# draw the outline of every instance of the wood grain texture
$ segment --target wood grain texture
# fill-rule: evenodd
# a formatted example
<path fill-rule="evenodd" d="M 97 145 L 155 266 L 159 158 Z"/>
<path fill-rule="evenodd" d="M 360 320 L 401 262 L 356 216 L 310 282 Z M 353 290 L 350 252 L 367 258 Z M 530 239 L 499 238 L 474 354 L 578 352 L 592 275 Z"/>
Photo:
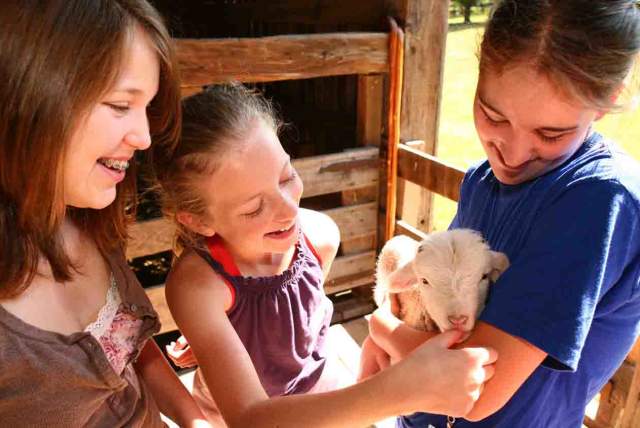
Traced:
<path fill-rule="evenodd" d="M 460 185 L 464 176 L 465 171 L 444 162 L 433 156 L 412 148 L 405 145 L 401 144 L 398 151 L 398 175 L 402 178 L 418 185 L 426 189 L 455 201 L 459 200 Z"/>
<path fill-rule="evenodd" d="M 326 33 L 322 34 L 275 36 L 254 38 L 201 39 L 176 39 L 177 58 L 180 64 L 183 90 L 190 87 L 200 87 L 208 84 L 231 81 L 252 82 L 261 82 L 309 78 L 340 75 L 384 73 L 388 72 L 388 35 L 384 33 Z"/>

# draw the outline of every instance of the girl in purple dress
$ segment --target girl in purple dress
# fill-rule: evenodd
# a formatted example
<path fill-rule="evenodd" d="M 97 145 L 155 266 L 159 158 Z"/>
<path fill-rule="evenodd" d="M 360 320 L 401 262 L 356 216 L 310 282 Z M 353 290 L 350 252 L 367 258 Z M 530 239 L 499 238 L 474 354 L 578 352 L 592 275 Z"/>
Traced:
<path fill-rule="evenodd" d="M 483 381 L 491 376 L 495 355 L 487 349 L 447 350 L 460 337 L 455 333 L 446 334 L 420 348 L 415 355 L 364 382 L 335 390 L 353 381 L 338 369 L 325 344 L 333 307 L 323 292 L 323 283 L 339 246 L 339 232 L 334 222 L 325 214 L 298 208 L 303 186 L 277 136 L 277 122 L 268 101 L 242 86 L 231 84 L 211 87 L 183 101 L 183 130 L 177 147 L 157 145 L 152 152 L 157 175 L 164 192 L 165 211 L 177 221 L 182 250 L 166 282 L 166 295 L 172 314 L 191 347 L 175 360 L 185 366 L 197 360 L 198 366 L 193 395 L 214 424 L 242 427 L 275 426 L 363 426 L 392 415 L 407 413 L 419 407 L 442 413 L 464 414 L 477 397 Z"/>

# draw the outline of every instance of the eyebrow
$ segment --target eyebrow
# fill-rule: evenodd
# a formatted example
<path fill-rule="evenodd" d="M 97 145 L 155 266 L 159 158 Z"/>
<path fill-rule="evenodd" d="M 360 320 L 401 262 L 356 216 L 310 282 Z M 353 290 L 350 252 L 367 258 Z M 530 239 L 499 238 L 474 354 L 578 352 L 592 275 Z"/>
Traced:
<path fill-rule="evenodd" d="M 237 205 L 242 206 L 259 197 L 262 196 L 262 192 L 259 193 L 254 195 L 246 199 Z M 285 170 L 290 163 L 290 157 L 288 154 L 281 170 L 281 172 Z"/>
<path fill-rule="evenodd" d="M 133 95 L 139 95 L 143 94 L 143 91 L 137 88 L 131 87 L 126 87 L 122 88 L 118 88 L 114 89 L 114 92 L 118 92 L 127 93 Z"/>
<path fill-rule="evenodd" d="M 557 133 L 561 133 L 573 131 L 577 129 L 578 125 L 573 126 L 565 127 L 547 127 L 549 126 L 544 127 L 536 128 L 536 131 L 540 132 L 540 131 Z M 500 115 L 500 116 L 507 117 L 493 106 L 487 102 L 478 94 L 478 98 L 483 108 L 487 108 Z"/>

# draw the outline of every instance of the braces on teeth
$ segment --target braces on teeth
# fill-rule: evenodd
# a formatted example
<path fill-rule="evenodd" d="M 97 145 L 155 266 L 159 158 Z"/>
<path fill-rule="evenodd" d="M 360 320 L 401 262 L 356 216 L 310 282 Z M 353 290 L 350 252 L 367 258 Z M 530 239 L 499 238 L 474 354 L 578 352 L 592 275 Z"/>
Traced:
<path fill-rule="evenodd" d="M 129 165 L 128 161 L 119 160 L 107 159 L 101 159 L 100 162 L 101 163 L 107 167 L 123 171 L 127 169 Z"/>

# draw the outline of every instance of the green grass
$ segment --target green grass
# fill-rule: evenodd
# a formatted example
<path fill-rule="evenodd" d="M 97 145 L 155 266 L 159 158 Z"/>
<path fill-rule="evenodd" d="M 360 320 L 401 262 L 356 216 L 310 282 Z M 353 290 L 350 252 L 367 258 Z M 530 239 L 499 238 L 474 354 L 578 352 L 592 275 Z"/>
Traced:
<path fill-rule="evenodd" d="M 447 38 L 443 93 L 439 135 L 438 157 L 464 169 L 468 168 L 472 163 L 485 157 L 475 132 L 472 115 L 472 105 L 477 79 L 477 63 L 476 52 L 482 33 L 482 27 L 473 24 L 481 22 L 484 18 L 476 15 L 472 17 L 472 26 L 452 25 Z M 635 158 L 640 159 L 640 110 L 631 111 L 607 115 L 594 126 L 598 131 L 613 139 Z M 436 194 L 433 229 L 442 230 L 447 228 L 455 213 L 456 204 Z"/>

